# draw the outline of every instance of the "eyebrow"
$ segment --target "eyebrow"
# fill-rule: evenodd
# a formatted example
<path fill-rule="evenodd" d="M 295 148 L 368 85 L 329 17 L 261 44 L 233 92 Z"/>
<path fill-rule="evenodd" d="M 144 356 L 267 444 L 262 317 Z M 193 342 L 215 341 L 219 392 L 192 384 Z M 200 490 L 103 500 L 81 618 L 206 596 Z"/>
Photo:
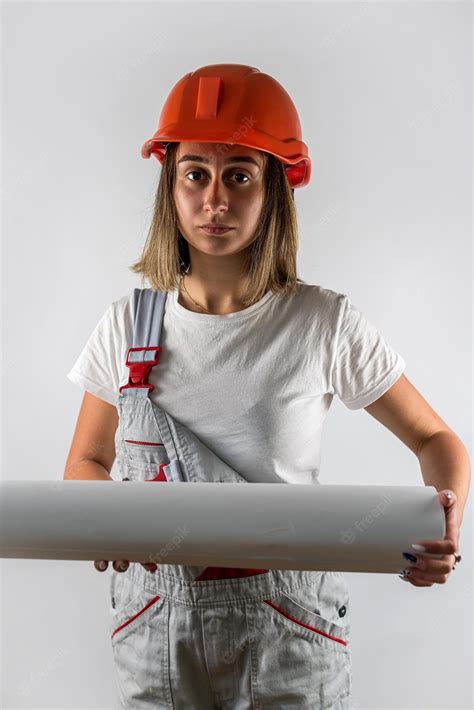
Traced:
<path fill-rule="evenodd" d="M 227 158 L 224 162 L 227 163 L 231 163 L 244 162 L 251 163 L 259 167 L 260 167 L 257 161 L 253 158 L 249 156 L 232 156 Z M 185 161 L 201 162 L 207 164 L 211 163 L 207 158 L 197 155 L 187 154 L 178 159 L 178 164 Z"/>

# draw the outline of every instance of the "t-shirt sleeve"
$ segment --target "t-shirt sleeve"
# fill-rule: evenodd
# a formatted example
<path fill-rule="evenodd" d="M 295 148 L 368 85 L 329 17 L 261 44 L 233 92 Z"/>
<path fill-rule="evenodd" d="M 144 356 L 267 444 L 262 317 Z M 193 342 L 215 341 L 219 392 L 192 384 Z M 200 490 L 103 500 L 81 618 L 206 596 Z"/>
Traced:
<path fill-rule="evenodd" d="M 66 376 L 69 380 L 107 402 L 116 406 L 118 402 L 118 390 L 121 383 L 122 372 L 121 367 L 124 351 L 124 326 L 123 311 L 128 297 L 112 303 L 107 309 L 95 327 L 76 361 Z"/>
<path fill-rule="evenodd" d="M 333 390 L 348 409 L 353 410 L 365 407 L 374 402 L 394 384 L 404 371 L 406 364 L 402 356 L 392 348 L 377 329 L 351 301 L 348 296 L 344 296 L 339 316 L 335 350 L 331 378 Z"/>

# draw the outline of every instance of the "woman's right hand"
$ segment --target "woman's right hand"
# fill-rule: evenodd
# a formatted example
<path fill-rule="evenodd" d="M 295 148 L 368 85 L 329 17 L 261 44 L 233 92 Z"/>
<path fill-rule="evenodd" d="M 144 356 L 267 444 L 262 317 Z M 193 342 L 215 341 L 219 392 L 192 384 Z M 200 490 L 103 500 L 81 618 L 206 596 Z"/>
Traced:
<path fill-rule="evenodd" d="M 113 563 L 113 567 L 115 571 L 120 572 L 125 572 L 128 568 L 130 564 L 128 560 L 114 560 Z M 109 561 L 105 560 L 94 560 L 94 565 L 97 570 L 101 572 L 105 571 L 108 567 Z M 140 563 L 147 571 L 151 572 L 155 572 L 158 567 L 156 563 L 151 562 L 149 563 Z M 121 480 L 125 481 L 131 480 L 127 477 Z"/>
<path fill-rule="evenodd" d="M 118 572 L 125 572 L 128 568 L 130 564 L 128 560 L 116 560 L 112 562 L 114 570 Z M 94 565 L 97 570 L 101 572 L 105 571 L 108 567 L 109 561 L 105 560 L 94 560 Z M 154 563 L 140 563 L 147 571 L 151 572 L 155 572 L 158 566 Z"/>

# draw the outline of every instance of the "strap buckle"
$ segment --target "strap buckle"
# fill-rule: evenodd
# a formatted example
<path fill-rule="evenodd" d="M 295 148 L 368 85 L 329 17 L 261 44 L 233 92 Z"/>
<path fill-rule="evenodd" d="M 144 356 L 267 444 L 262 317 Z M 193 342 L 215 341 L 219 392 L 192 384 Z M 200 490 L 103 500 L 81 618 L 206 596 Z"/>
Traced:
<path fill-rule="evenodd" d="M 128 383 L 119 388 L 120 394 L 124 389 L 131 388 L 147 388 L 149 392 L 153 391 L 154 387 L 151 383 L 148 382 L 148 378 L 151 368 L 155 366 L 158 363 L 161 351 L 161 347 L 152 346 L 150 347 L 133 347 L 129 348 L 126 361 L 126 365 L 130 370 Z M 131 352 L 146 351 L 150 350 L 156 351 L 155 359 L 141 362 L 130 362 L 129 358 Z"/>

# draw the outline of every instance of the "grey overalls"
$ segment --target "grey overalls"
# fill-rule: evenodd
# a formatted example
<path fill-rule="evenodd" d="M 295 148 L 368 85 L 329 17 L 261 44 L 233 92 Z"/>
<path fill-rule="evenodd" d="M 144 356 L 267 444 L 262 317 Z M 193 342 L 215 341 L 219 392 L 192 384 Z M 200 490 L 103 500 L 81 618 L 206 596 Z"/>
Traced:
<path fill-rule="evenodd" d="M 349 602 L 347 585 L 342 573 L 290 570 L 251 570 L 166 564 L 166 554 L 186 536 L 186 521 L 178 521 L 168 544 L 153 559 L 159 566 L 153 574 L 133 562 L 124 573 L 111 572 L 110 633 L 121 709 L 239 710 L 271 708 L 344 710 L 353 708 L 351 697 L 352 676 L 349 646 Z M 203 444 L 191 431 L 150 400 L 149 370 L 158 362 L 161 330 L 167 293 L 148 289 L 134 289 L 134 326 L 133 347 L 128 350 L 127 365 L 130 369 L 129 383 L 121 387 L 118 402 L 119 425 L 115 437 L 116 453 L 121 477 L 162 485 L 168 482 L 206 481 L 228 483 L 249 483 Z"/>

